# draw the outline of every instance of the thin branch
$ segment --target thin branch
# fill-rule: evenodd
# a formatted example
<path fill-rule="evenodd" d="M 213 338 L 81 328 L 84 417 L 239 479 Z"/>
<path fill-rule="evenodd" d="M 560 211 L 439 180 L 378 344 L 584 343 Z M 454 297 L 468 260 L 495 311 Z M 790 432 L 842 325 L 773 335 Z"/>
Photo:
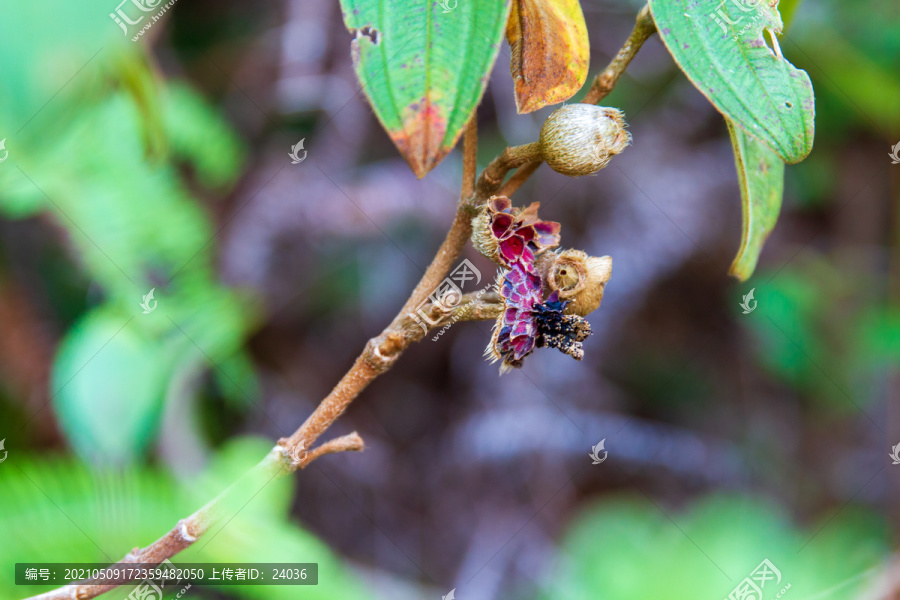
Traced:
<path fill-rule="evenodd" d="M 518 168 L 514 174 L 510 178 L 501 188 L 497 194 L 508 197 L 512 196 L 539 167 L 543 163 L 542 159 L 536 159 Z"/>
<path fill-rule="evenodd" d="M 319 456 L 344 451 L 358 451 L 363 449 L 362 439 L 354 433 L 327 442 L 296 460 L 284 447 L 277 445 L 268 453 L 264 459 L 230 486 L 193 514 L 181 520 L 167 533 L 150 545 L 142 549 L 135 548 L 122 559 L 104 570 L 107 576 L 97 578 L 92 581 L 117 580 L 122 579 L 123 566 L 138 564 L 158 564 L 189 547 L 227 515 L 239 512 L 266 485 L 274 479 L 305 467 Z M 27 600 L 84 600 L 96 597 L 119 586 L 117 583 L 95 584 L 85 582 L 69 585 L 32 597 Z M 119 567 L 119 574 L 113 573 Z"/>
<path fill-rule="evenodd" d="M 473 210 L 498 191 L 501 187 L 508 172 L 513 169 L 535 161 L 543 161 L 539 142 L 534 142 L 529 144 L 507 148 L 484 169 L 476 184 L 475 192 L 468 202 L 473 206 Z"/>
<path fill-rule="evenodd" d="M 471 196 L 474 190 L 477 173 L 477 109 L 475 110 L 465 130 L 463 141 L 463 170 L 461 190 L 461 202 Z"/>
<path fill-rule="evenodd" d="M 638 13 L 635 26 L 627 41 L 603 72 L 596 76 L 582 102 L 586 104 L 597 104 L 613 90 L 619 78 L 625 71 L 631 61 L 645 42 L 657 29 L 648 4 Z"/>
<path fill-rule="evenodd" d="M 474 116 L 464 136 L 464 176 L 461 199 L 452 225 L 434 258 L 407 301 L 389 326 L 379 335 L 369 340 L 363 351 L 335 387 L 301 426 L 288 438 L 282 438 L 265 458 L 235 483 L 196 512 L 178 522 L 173 529 L 146 548 L 134 550 L 113 567 L 135 563 L 160 563 L 188 547 L 222 519 L 227 506 L 239 510 L 271 480 L 303 468 L 320 456 L 335 452 L 361 450 L 363 441 L 353 434 L 334 439 L 309 452 L 310 447 L 346 409 L 349 404 L 377 377 L 388 370 L 411 343 L 421 340 L 427 333 L 415 318 L 414 313 L 447 275 L 471 235 L 471 219 L 491 196 L 500 191 L 510 196 L 533 174 L 543 160 L 538 142 L 507 148 L 484 169 L 472 188 L 470 182 L 474 172 L 472 157 L 477 154 Z M 656 29 L 646 6 L 638 16 L 636 25 L 625 45 L 603 73 L 597 76 L 583 102 L 596 103 L 609 93 L 643 43 Z M 458 321 L 495 319 L 502 311 L 503 305 L 495 291 L 466 294 L 458 305 L 449 311 L 433 305 L 428 306 L 435 328 Z M 81 584 L 67 586 L 33 597 L 28 600 L 85 600 L 96 597 L 118 586 Z M 519 170 L 504 186 L 507 174 L 514 169 Z"/>
<path fill-rule="evenodd" d="M 349 451 L 363 451 L 365 446 L 364 441 L 358 433 L 354 431 L 350 434 L 345 435 L 331 440 L 322 444 L 308 453 L 306 461 L 302 464 L 300 468 L 304 468 L 315 459 L 323 455 Z"/>
<path fill-rule="evenodd" d="M 457 305 L 448 309 L 438 304 L 430 304 L 422 308 L 421 312 L 432 325 L 427 330 L 422 326 L 423 320 L 409 314 L 401 323 L 399 327 L 414 341 L 420 341 L 430 330 L 440 328 L 446 325 L 461 321 L 471 321 L 494 320 L 501 314 L 505 306 L 501 297 L 497 292 L 484 290 L 479 292 L 465 294 Z"/>
<path fill-rule="evenodd" d="M 455 262 L 471 234 L 471 217 L 474 211 L 470 209 L 469 199 L 460 202 L 453 224 L 432 262 L 405 304 L 393 321 L 380 335 L 369 340 L 364 349 L 350 369 L 298 430 L 288 438 L 283 438 L 278 442 L 294 455 L 308 448 L 346 409 L 349 404 L 377 377 L 388 370 L 407 347 L 417 339 L 403 324 L 439 285 Z"/>

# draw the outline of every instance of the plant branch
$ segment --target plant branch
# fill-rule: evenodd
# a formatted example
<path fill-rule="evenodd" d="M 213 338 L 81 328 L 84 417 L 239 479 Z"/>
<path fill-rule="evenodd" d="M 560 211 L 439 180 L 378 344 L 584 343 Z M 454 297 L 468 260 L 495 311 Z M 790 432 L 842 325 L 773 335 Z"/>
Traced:
<path fill-rule="evenodd" d="M 503 304 L 496 291 L 465 295 L 452 310 L 434 304 L 422 305 L 447 274 L 471 236 L 471 219 L 491 196 L 499 192 L 510 196 L 535 172 L 543 160 L 538 142 L 507 148 L 487 166 L 475 181 L 477 134 L 474 116 L 463 137 L 463 179 L 461 197 L 453 223 L 431 263 L 399 313 L 382 333 L 370 339 L 349 370 L 300 427 L 288 438 L 282 438 L 264 459 L 232 485 L 193 514 L 179 521 L 174 528 L 143 550 L 136 548 L 110 568 L 133 563 L 160 563 L 190 546 L 206 533 L 231 510 L 237 513 L 271 480 L 305 467 L 318 457 L 337 452 L 363 450 L 363 441 L 355 432 L 329 441 L 309 451 L 313 444 L 373 380 L 388 370 L 411 343 L 421 340 L 430 329 L 458 321 L 495 319 L 503 311 Z M 656 29 L 646 6 L 638 15 L 635 27 L 626 43 L 606 69 L 596 77 L 583 102 L 596 103 L 608 94 L 641 46 Z M 117 585 L 81 583 L 70 585 L 33 597 L 28 600 L 88 600 L 113 589 Z M 415 314 L 420 307 L 429 317 L 431 327 L 423 327 Z M 506 176 L 512 169 L 519 169 L 505 185 Z"/>
<path fill-rule="evenodd" d="M 535 159 L 519 167 L 506 183 L 502 186 L 498 193 L 499 195 L 509 197 L 513 195 L 541 165 L 543 161 L 542 159 Z"/>
<path fill-rule="evenodd" d="M 363 440 L 356 431 L 331 440 L 322 444 L 309 453 L 306 462 L 299 468 L 305 468 L 310 462 L 323 455 L 349 451 L 360 451 L 364 450 L 365 445 Z"/>
<path fill-rule="evenodd" d="M 106 576 L 62 587 L 30 598 L 29 600 L 84 600 L 96 597 L 117 587 L 117 583 L 90 583 L 121 579 L 121 574 L 114 574 L 112 570 L 131 564 L 158 564 L 182 551 L 194 543 L 226 515 L 239 512 L 264 487 L 275 478 L 305 467 L 320 456 L 337 452 L 363 450 L 363 440 L 355 432 L 327 442 L 296 460 L 279 445 L 275 446 L 264 459 L 234 483 L 193 514 L 180 520 L 170 531 L 144 549 L 135 548 L 122 559 L 105 570 Z"/>
<path fill-rule="evenodd" d="M 508 172 L 513 169 L 535 161 L 543 161 L 538 141 L 520 146 L 508 147 L 485 168 L 476 183 L 475 193 L 471 196 L 468 203 L 473 207 L 478 207 L 491 196 L 495 194 L 501 187 Z"/>
<path fill-rule="evenodd" d="M 657 30 L 648 4 L 638 13 L 635 26 L 626 42 L 603 72 L 596 76 L 582 102 L 586 104 L 597 104 L 613 90 L 619 78 L 626 70 L 629 64 L 645 42 Z"/>
<path fill-rule="evenodd" d="M 468 198 L 473 193 L 476 180 L 477 172 L 477 108 L 471 118 L 465 130 L 463 141 L 463 170 L 460 201 L 462 201 Z"/>
<path fill-rule="evenodd" d="M 144 549 L 135 549 L 107 570 L 134 563 L 157 564 L 175 555 L 190 546 L 228 514 L 236 514 L 266 485 L 274 479 L 304 468 L 320 456 L 347 451 L 363 451 L 364 442 L 357 432 L 327 441 L 310 451 L 280 441 L 265 458 L 237 481 L 193 514 L 179 521 L 173 529 Z M 458 321 L 495 320 L 503 310 L 502 298 L 495 291 L 464 294 L 458 305 L 448 311 L 432 304 L 422 308 L 435 325 L 428 330 Z M 27 600 L 84 600 L 96 597 L 115 588 L 118 584 L 91 584 L 87 582 L 66 586 L 32 597 Z M 413 315 L 405 315 L 397 324 L 396 330 L 412 341 L 420 341 L 427 333 L 418 324 Z M 313 414 L 320 412 L 323 402 Z"/>

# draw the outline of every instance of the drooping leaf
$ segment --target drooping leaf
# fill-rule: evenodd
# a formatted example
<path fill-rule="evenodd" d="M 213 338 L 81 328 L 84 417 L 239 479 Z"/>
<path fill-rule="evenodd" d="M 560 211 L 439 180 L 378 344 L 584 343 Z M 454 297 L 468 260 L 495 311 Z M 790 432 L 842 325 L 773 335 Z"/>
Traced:
<path fill-rule="evenodd" d="M 691 81 L 712 103 L 716 108 L 741 128 L 760 140 L 786 162 L 795 163 L 806 157 L 812 149 L 814 130 L 814 99 L 812 85 L 806 72 L 796 68 L 783 57 L 775 35 L 781 32 L 782 22 L 778 9 L 769 2 L 757 2 L 755 7 L 738 2 L 721 2 L 717 0 L 650 0 L 651 10 L 662 39 L 677 63 Z"/>
<path fill-rule="evenodd" d="M 738 128 L 726 116 L 726 120 L 733 145 L 742 198 L 742 234 L 740 248 L 730 268 L 729 273 L 742 281 L 749 279 L 755 268 L 764 242 L 776 224 L 782 201 L 785 163 L 757 139 Z"/>
<path fill-rule="evenodd" d="M 513 0 L 506 35 L 512 51 L 511 71 L 515 84 L 515 93 L 517 109 L 520 114 L 529 113 L 546 106 L 566 101 L 579 90 L 587 78 L 589 63 L 589 43 L 587 29 L 579 0 Z"/>
<path fill-rule="evenodd" d="M 374 111 L 400 152 L 418 177 L 423 177 L 450 152 L 481 98 L 500 46 L 509 8 L 509 0 L 446 0 L 439 2 L 428 0 L 341 0 L 346 27 L 357 36 L 352 43 L 352 52 L 358 78 Z"/>

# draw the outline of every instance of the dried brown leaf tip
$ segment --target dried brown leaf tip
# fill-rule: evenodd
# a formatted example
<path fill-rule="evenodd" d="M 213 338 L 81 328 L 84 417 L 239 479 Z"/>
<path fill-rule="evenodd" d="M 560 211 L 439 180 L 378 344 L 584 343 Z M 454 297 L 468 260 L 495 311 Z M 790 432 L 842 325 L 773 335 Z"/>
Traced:
<path fill-rule="evenodd" d="M 515 85 L 515 96 L 518 113 L 528 113 L 567 100 L 579 91 L 587 78 L 590 52 L 587 29 L 579 0 L 513 0 L 507 30 L 511 53 L 510 69 Z"/>
<path fill-rule="evenodd" d="M 494 361 L 501 360 L 501 373 L 522 366 L 523 359 L 537 348 L 546 346 L 556 348 L 578 360 L 583 357 L 582 342 L 591 334 L 590 325 L 582 317 L 598 307 L 611 272 L 611 259 L 591 257 L 578 250 L 554 251 L 559 242 L 559 223 L 539 220 L 537 213 L 540 204 L 535 203 L 524 209 L 514 208 L 507 197 L 493 197 L 473 222 L 473 241 L 477 249 L 503 267 L 496 283 L 506 308 L 495 324 L 492 339 L 485 353 Z"/>

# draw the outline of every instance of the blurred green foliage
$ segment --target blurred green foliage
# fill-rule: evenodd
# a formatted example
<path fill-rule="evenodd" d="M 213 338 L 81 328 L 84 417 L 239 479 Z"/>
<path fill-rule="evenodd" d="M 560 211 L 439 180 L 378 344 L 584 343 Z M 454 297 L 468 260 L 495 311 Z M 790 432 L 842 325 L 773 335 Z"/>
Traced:
<path fill-rule="evenodd" d="M 763 590 L 766 600 L 791 583 L 785 598 L 854 599 L 888 551 L 883 521 L 870 514 L 849 510 L 804 530 L 796 529 L 774 503 L 733 496 L 714 496 L 698 502 L 685 514 L 673 513 L 637 496 L 611 499 L 588 510 L 573 521 L 564 540 L 556 568 L 548 575 L 544 598 L 558 600 L 585 600 L 610 597 L 618 600 L 727 598 L 730 592 L 766 558 L 783 574 L 779 586 L 770 581 Z"/>
<path fill-rule="evenodd" d="M 271 442 L 250 438 L 236 438 L 224 446 L 204 473 L 181 482 L 159 469 L 137 466 L 125 470 L 92 468 L 70 458 L 34 459 L 18 456 L 14 466 L 6 465 L 0 472 L 0 530 L 11 543 L 0 544 L 0 564 L 11 565 L 17 562 L 112 562 L 126 555 L 136 544 L 147 545 L 233 482 L 271 448 Z M 220 529 L 214 530 L 192 547 L 178 555 L 173 562 L 316 562 L 319 566 L 319 585 L 303 587 L 300 593 L 294 586 L 220 586 L 222 590 L 244 598 L 274 600 L 302 597 L 308 600 L 377 597 L 363 591 L 333 553 L 312 535 L 286 521 L 293 495 L 290 477 L 273 480 Z M 0 598 L 22 597 L 24 589 L 15 587 L 12 568 L 0 569 Z M 124 586 L 108 594 L 109 599 L 124 598 L 133 586 Z M 27 593 L 46 592 L 46 587 L 31 587 Z"/>
<path fill-rule="evenodd" d="M 0 122 L 9 130 L 7 146 L 11 156 L 0 173 L 0 216 L 20 219 L 48 215 L 64 230 L 72 255 L 71 268 L 82 270 L 90 306 L 60 343 L 53 371 L 52 394 L 61 425 L 78 453 L 94 461 L 123 464 L 135 461 L 155 437 L 169 386 L 179 372 L 197 374 L 210 367 L 220 380 L 222 393 L 242 404 L 252 402 L 257 384 L 240 347 L 255 321 L 252 300 L 217 282 L 213 262 L 216 230 L 197 197 L 208 192 L 221 196 L 236 181 L 243 158 L 239 140 L 213 109 L 195 92 L 183 84 L 161 80 L 144 46 L 120 39 L 121 32 L 112 20 L 99 18 L 112 8 L 99 0 L 75 5 L 57 1 L 6 8 L 0 22 L 0 76 L 15 86 L 16 94 L 0 94 Z M 158 305 L 154 313 L 144 314 L 140 301 L 152 288 Z"/>
<path fill-rule="evenodd" d="M 897 34 L 900 18 L 895 4 L 873 0 L 849 3 L 838 0 L 824 0 L 820 2 L 803 2 L 797 10 L 789 37 L 793 43 L 784 46 L 784 51 L 796 57 L 796 63 L 810 70 L 810 74 L 816 79 L 817 115 L 817 145 L 822 138 L 820 126 L 825 126 L 827 144 L 841 141 L 834 133 L 852 134 L 855 127 L 861 126 L 891 137 L 900 133 L 900 38 Z"/>
<path fill-rule="evenodd" d="M 817 409 L 838 415 L 854 413 L 860 408 L 877 400 L 881 376 L 900 359 L 900 309 L 884 299 L 882 292 L 864 269 L 852 273 L 824 257 L 814 255 L 797 261 L 778 273 L 766 272 L 760 273 L 757 291 L 758 309 L 743 318 L 757 340 L 755 347 L 757 362 L 779 379 L 806 395 Z"/>

